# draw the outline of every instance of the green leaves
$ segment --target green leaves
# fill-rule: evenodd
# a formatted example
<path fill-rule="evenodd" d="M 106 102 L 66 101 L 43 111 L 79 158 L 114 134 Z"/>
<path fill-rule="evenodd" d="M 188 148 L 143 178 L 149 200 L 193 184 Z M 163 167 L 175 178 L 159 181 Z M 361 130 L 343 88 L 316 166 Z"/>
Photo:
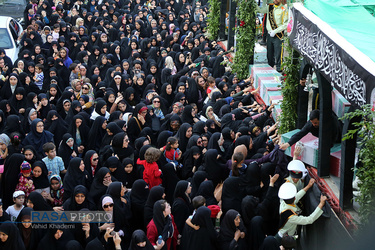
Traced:
<path fill-rule="evenodd" d="M 216 40 L 218 37 L 219 28 L 220 24 L 220 1 L 216 0 L 209 0 L 209 12 L 207 16 L 207 24 L 208 36 L 210 40 Z"/>
<path fill-rule="evenodd" d="M 288 132 L 296 128 L 297 114 L 298 95 L 299 73 L 300 64 L 299 61 L 299 56 L 298 52 L 294 50 L 291 46 L 289 42 L 289 38 L 286 38 L 284 42 L 284 46 L 288 56 L 283 57 L 283 61 L 282 68 L 286 76 L 285 80 L 281 87 L 281 90 L 283 98 L 281 105 L 282 112 L 280 118 L 280 124 L 279 133 L 283 134 Z"/>
<path fill-rule="evenodd" d="M 232 66 L 232 70 L 236 73 L 239 79 L 244 79 L 248 77 L 249 71 L 248 73 L 249 64 L 251 63 L 254 56 L 254 49 L 256 37 L 255 30 L 256 32 L 256 5 L 255 1 L 236 0 L 238 8 L 236 17 L 240 24 L 236 26 L 236 49 L 234 58 L 234 62 Z"/>
<path fill-rule="evenodd" d="M 365 228 L 372 221 L 370 221 L 375 215 L 375 155 L 373 152 L 375 148 L 375 139 L 374 135 L 375 127 L 375 113 L 372 109 L 372 105 L 368 104 L 352 112 L 345 114 L 340 120 L 351 119 L 355 117 L 360 117 L 362 118 L 360 122 L 353 123 L 357 128 L 349 131 L 344 135 L 343 140 L 353 138 L 354 133 L 358 133 L 359 138 L 358 142 L 360 149 L 358 158 L 361 163 L 356 174 L 362 183 L 359 183 L 360 195 L 354 199 L 360 204 L 359 214 L 360 218 L 361 228 Z"/>

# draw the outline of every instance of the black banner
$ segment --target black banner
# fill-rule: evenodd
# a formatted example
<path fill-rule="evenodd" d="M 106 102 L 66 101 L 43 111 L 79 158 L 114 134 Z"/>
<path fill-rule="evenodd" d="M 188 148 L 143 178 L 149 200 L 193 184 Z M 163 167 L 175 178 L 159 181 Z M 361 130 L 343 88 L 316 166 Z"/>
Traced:
<path fill-rule="evenodd" d="M 370 73 L 359 64 L 343 49 L 334 42 L 311 21 L 304 16 L 299 10 L 292 8 L 292 24 L 291 32 L 289 36 L 292 46 L 304 56 L 314 68 L 320 72 L 351 104 L 357 107 L 366 104 L 375 104 L 375 76 Z"/>

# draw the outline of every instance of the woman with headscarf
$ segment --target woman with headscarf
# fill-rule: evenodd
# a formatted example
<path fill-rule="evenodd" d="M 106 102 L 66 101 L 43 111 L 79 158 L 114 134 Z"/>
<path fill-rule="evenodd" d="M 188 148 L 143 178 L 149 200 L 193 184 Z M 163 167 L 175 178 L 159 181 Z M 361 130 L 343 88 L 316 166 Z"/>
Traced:
<path fill-rule="evenodd" d="M 106 131 L 106 132 L 103 138 L 102 145 L 101 147 L 103 147 L 110 144 L 112 141 L 115 135 L 116 135 L 123 132 L 123 130 L 114 122 L 110 122 L 107 124 Z"/>
<path fill-rule="evenodd" d="M 43 197 L 41 194 L 35 191 L 34 191 L 30 193 L 27 199 L 27 206 L 31 208 L 35 211 L 52 211 L 52 208 Z"/>
<path fill-rule="evenodd" d="M 48 142 L 53 142 L 53 135 L 51 132 L 44 130 L 44 123 L 41 119 L 37 118 L 31 123 L 31 130 L 30 132 L 22 142 L 22 146 L 30 145 L 34 146 L 40 158 L 44 157 L 43 145 Z"/>
<path fill-rule="evenodd" d="M 203 249 L 212 250 L 220 248 L 218 245 L 217 234 L 214 228 L 211 218 L 211 210 L 204 206 L 200 206 L 196 211 L 191 221 L 195 225 L 199 226 L 198 231 L 189 226 L 185 224 L 184 230 L 181 241 L 181 247 L 183 250 L 194 249 Z"/>
<path fill-rule="evenodd" d="M 166 198 L 165 197 L 164 187 L 158 186 L 154 186 L 156 187 L 151 188 L 149 195 L 144 207 L 144 223 L 145 227 L 147 226 L 153 217 L 153 208 L 156 201 Z"/>
<path fill-rule="evenodd" d="M 78 157 L 76 157 L 71 160 L 64 178 L 64 200 L 66 200 L 71 197 L 74 191 L 74 188 L 78 185 L 82 185 L 86 187 L 87 188 L 89 187 L 88 180 L 88 173 L 85 169 L 85 167 L 84 163 L 82 159 Z"/>
<path fill-rule="evenodd" d="M 31 218 L 31 214 L 33 211 L 33 209 L 28 207 L 24 207 L 21 211 L 16 221 L 17 222 L 17 226 L 21 236 L 23 242 L 25 246 L 26 250 L 31 250 L 36 249 L 39 242 L 43 236 L 43 231 L 40 229 L 36 229 L 32 228 Z"/>
<path fill-rule="evenodd" d="M 241 219 L 241 215 L 234 209 L 230 209 L 225 215 L 223 220 L 221 224 L 219 236 L 220 243 L 221 249 L 226 250 L 243 249 L 247 249 L 246 244 L 244 237 L 246 232 Z"/>
<path fill-rule="evenodd" d="M 240 186 L 240 181 L 239 177 L 234 176 L 230 176 L 224 181 L 222 191 L 222 198 L 221 196 L 222 204 L 222 210 L 224 215 L 229 209 L 234 209 L 237 211 L 241 211 L 241 203 L 244 196 Z"/>
<path fill-rule="evenodd" d="M 98 169 L 100 168 L 99 161 L 99 157 L 95 150 L 88 150 L 85 154 L 84 158 L 83 159 L 85 166 L 85 170 L 87 171 L 88 175 L 88 182 L 91 183 L 92 183 L 93 177 Z"/>
<path fill-rule="evenodd" d="M 6 120 L 6 124 L 4 130 L 2 131 L 10 137 L 13 132 L 17 132 L 21 134 L 21 140 L 24 136 L 24 133 L 20 119 L 18 115 L 9 115 Z"/>
<path fill-rule="evenodd" d="M 90 119 L 92 120 L 96 120 L 97 117 L 105 117 L 103 118 L 108 119 L 110 115 L 108 111 L 107 110 L 107 103 L 103 100 L 99 100 L 96 104 L 95 108 L 92 114 L 91 115 Z"/>
<path fill-rule="evenodd" d="M 130 118 L 127 124 L 128 130 L 127 130 L 131 145 L 134 145 L 135 140 L 139 135 L 144 128 L 149 127 L 151 123 L 150 118 L 147 111 L 148 109 L 146 105 L 142 103 L 138 103 L 140 104 L 137 104 L 134 110 L 132 118 Z"/>
<path fill-rule="evenodd" d="M 17 87 L 22 87 L 19 79 L 18 75 L 14 73 L 11 73 L 9 76 L 8 80 L 5 82 L 4 86 L 2 86 L 0 91 L 0 95 L 3 100 L 10 100 L 13 94 L 14 94 Z"/>
<path fill-rule="evenodd" d="M 106 132 L 106 128 L 107 124 L 106 118 L 102 116 L 98 116 L 95 120 L 89 132 L 89 135 L 87 145 L 87 149 L 91 149 L 97 151 L 95 152 L 99 152 L 103 138 Z"/>
<path fill-rule="evenodd" d="M 65 120 L 66 123 L 69 124 L 71 123 L 73 117 L 82 111 L 82 107 L 81 103 L 77 100 L 75 100 L 71 102 L 71 105 L 69 110 L 64 120 Z"/>
<path fill-rule="evenodd" d="M 147 226 L 147 237 L 153 246 L 158 246 L 157 241 L 160 234 L 164 242 L 164 246 L 161 249 L 165 250 L 176 249 L 177 245 L 177 241 L 179 233 L 173 217 L 171 214 L 171 206 L 164 200 L 159 200 L 155 202 L 153 209 L 153 218 Z"/>
<path fill-rule="evenodd" d="M 192 135 L 192 126 L 188 123 L 183 123 L 180 127 L 176 135 L 179 141 L 179 148 L 181 149 L 182 153 L 185 153 L 187 144 Z"/>
<path fill-rule="evenodd" d="M 145 230 L 146 228 L 143 223 L 144 219 L 144 215 L 143 210 L 147 200 L 150 191 L 147 184 L 143 179 L 139 179 L 134 182 L 132 188 L 130 192 L 130 197 L 131 205 L 132 217 L 130 221 L 132 226 L 133 230 L 138 229 L 140 229 Z"/>
<path fill-rule="evenodd" d="M 212 182 L 213 181 L 207 180 L 205 181 L 203 181 L 200 185 L 197 193 L 196 196 L 200 195 L 204 197 L 206 200 L 206 206 L 215 205 L 219 204 L 214 195 L 215 188 Z"/>
<path fill-rule="evenodd" d="M 1 249 L 14 250 L 24 250 L 26 249 L 24 243 L 22 239 L 19 231 L 15 224 L 11 223 L 1 223 L 0 226 L 0 231 L 4 236 L 1 237 L 0 243 L 0 247 Z"/>
<path fill-rule="evenodd" d="M 203 156 L 200 147 L 196 144 L 194 145 L 187 149 L 187 150 L 183 155 L 182 160 L 183 166 L 180 173 L 182 178 L 183 179 L 187 179 L 193 176 L 193 175 L 197 170 L 202 163 Z M 202 140 L 202 139 L 195 135 L 191 137 L 198 137 L 197 140 L 198 142 Z M 190 141 L 192 140 L 189 140 L 188 147 L 189 147 Z"/>
<path fill-rule="evenodd" d="M 133 147 L 129 145 L 129 139 L 128 135 L 124 132 L 120 132 L 114 136 L 112 142 L 112 146 L 114 153 L 114 154 L 118 156 L 120 161 L 122 161 L 126 158 L 134 159 L 134 151 Z"/>
<path fill-rule="evenodd" d="M 112 179 L 110 174 L 110 170 L 105 167 L 101 167 L 97 172 L 94 177 L 93 182 L 90 189 L 90 194 L 89 194 L 93 201 L 95 201 L 97 206 L 101 205 L 100 204 L 99 202 L 101 197 L 106 193 L 108 186 L 112 183 Z"/>
<path fill-rule="evenodd" d="M 74 139 L 73 139 L 71 134 L 67 133 L 65 133 L 61 140 L 60 145 L 58 149 L 58 156 L 60 156 L 61 157 L 63 161 L 65 166 L 69 166 L 70 160 L 78 155 L 78 150 L 74 143 Z"/>
<path fill-rule="evenodd" d="M 173 91 L 172 86 L 170 83 L 164 83 L 161 88 L 160 96 L 163 98 L 167 101 L 166 106 L 172 106 L 174 98 L 175 95 Z"/>
<path fill-rule="evenodd" d="M 62 229 L 64 225 L 60 224 L 51 224 L 49 229 L 48 230 L 48 231 L 39 243 L 37 249 L 40 250 L 48 249 L 51 250 L 60 250 L 64 249 L 66 245 L 69 241 L 74 239 L 72 235 L 69 230 Z"/>
<path fill-rule="evenodd" d="M 188 181 L 182 180 L 180 180 L 177 184 L 175 189 L 174 196 L 174 201 L 172 207 L 172 211 L 176 218 L 175 221 L 179 232 L 183 232 L 183 230 L 185 223 L 186 219 L 192 214 L 193 210 L 190 197 L 189 196 L 191 192 L 191 185 Z"/>
<path fill-rule="evenodd" d="M 195 118 L 197 119 L 193 113 L 194 113 L 193 108 L 191 105 L 186 105 L 184 109 L 181 116 L 181 119 L 183 123 L 188 123 L 193 126 L 195 123 L 194 117 Z"/>
<path fill-rule="evenodd" d="M 121 243 L 124 248 L 130 241 L 131 235 L 129 220 L 131 215 L 129 201 L 125 200 L 126 199 L 122 197 L 125 195 L 126 188 L 121 182 L 115 181 L 110 184 L 108 188 L 106 193 L 112 197 L 114 203 L 113 212 L 113 220 L 115 225 L 114 227 L 114 231 L 119 233 L 119 235 L 123 237 L 122 243 Z"/>
<path fill-rule="evenodd" d="M 44 162 L 42 161 L 36 161 L 32 166 L 33 175 L 32 177 L 33 183 L 35 187 L 35 190 L 41 193 L 46 191 L 47 195 L 50 191 L 49 186 L 50 188 L 50 184 L 48 178 L 48 170 Z"/>
<path fill-rule="evenodd" d="M 80 115 L 75 115 L 72 120 L 69 128 L 68 129 L 68 133 L 71 134 L 74 141 L 74 143 L 77 147 L 78 152 L 81 153 L 84 151 L 87 146 L 88 138 L 89 131 L 90 129 L 86 123 L 84 118 Z"/>
<path fill-rule="evenodd" d="M 24 114 L 27 106 L 26 93 L 24 88 L 22 87 L 17 87 L 14 92 L 13 95 L 10 100 L 10 105 L 20 114 Z"/>
<path fill-rule="evenodd" d="M 218 157 L 218 151 L 215 149 L 210 149 L 205 153 L 204 162 L 205 162 L 203 168 L 206 173 L 207 173 L 209 181 L 210 180 L 212 180 L 215 187 L 223 180 L 228 176 L 228 169 L 227 169 L 225 164 L 221 162 L 220 157 Z"/>
<path fill-rule="evenodd" d="M 27 108 L 24 115 L 24 119 L 22 123 L 23 129 L 25 133 L 29 133 L 30 131 L 30 126 L 33 120 L 37 118 L 37 112 L 35 108 L 30 108 L 32 107 L 28 108 Z"/>
<path fill-rule="evenodd" d="M 2 194 L 3 207 L 7 207 L 12 205 L 13 204 L 13 200 L 12 193 L 14 192 L 5 192 L 5 190 L 15 190 L 17 185 L 19 181 L 20 169 L 21 164 L 25 160 L 25 156 L 23 154 L 15 153 L 9 157 L 5 162 L 4 167 L 4 171 L 2 175 L 0 194 Z"/>
<path fill-rule="evenodd" d="M 161 169 L 163 173 L 163 181 L 162 185 L 165 189 L 165 193 L 166 195 L 165 199 L 169 202 L 173 204 L 174 196 L 174 194 L 177 184 L 180 180 L 177 175 L 174 164 L 172 163 L 167 163 L 161 167 Z"/>
<path fill-rule="evenodd" d="M 55 143 L 57 149 L 59 148 L 61 140 L 62 140 L 63 136 L 67 131 L 68 129 L 68 125 L 61 117 L 57 112 L 56 110 L 50 110 L 47 115 L 47 117 L 45 123 L 45 129 L 50 132 L 54 135 L 54 145 Z"/>
<path fill-rule="evenodd" d="M 65 201 L 63 205 L 63 209 L 67 211 L 80 211 L 81 209 L 85 209 L 94 210 L 95 206 L 90 197 L 88 191 L 86 187 L 82 185 L 77 185 L 74 189 L 74 190 L 71 196 Z"/>
<path fill-rule="evenodd" d="M 143 230 L 135 230 L 132 235 L 129 250 L 153 250 L 155 249 L 148 239 L 147 236 Z"/>

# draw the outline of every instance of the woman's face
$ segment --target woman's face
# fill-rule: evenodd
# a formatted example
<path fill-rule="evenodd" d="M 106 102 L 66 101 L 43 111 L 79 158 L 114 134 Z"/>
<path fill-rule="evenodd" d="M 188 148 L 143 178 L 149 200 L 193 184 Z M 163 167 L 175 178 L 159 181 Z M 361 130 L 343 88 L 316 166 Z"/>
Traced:
<path fill-rule="evenodd" d="M 166 88 L 166 92 L 169 96 L 172 92 L 172 87 L 169 83 L 169 86 L 168 84 Z"/>
<path fill-rule="evenodd" d="M 98 67 L 95 67 L 94 71 L 92 72 L 96 75 L 99 75 L 100 73 L 100 71 Z"/>
<path fill-rule="evenodd" d="M 34 156 L 34 155 L 33 151 L 29 150 L 25 150 L 24 155 L 25 155 L 25 159 L 28 160 L 32 160 Z"/>
<path fill-rule="evenodd" d="M 155 98 L 153 101 L 153 106 L 156 108 L 160 108 L 160 99 L 159 98 Z"/>
<path fill-rule="evenodd" d="M 128 172 L 128 174 L 132 172 L 133 170 L 133 165 L 131 164 L 127 164 L 124 169 L 127 174 Z"/>
<path fill-rule="evenodd" d="M 90 89 L 91 88 L 87 85 L 85 83 L 82 87 L 82 93 L 84 94 L 88 94 Z"/>
<path fill-rule="evenodd" d="M 157 70 L 156 66 L 151 66 L 150 68 L 150 72 L 153 74 L 155 74 Z"/>
<path fill-rule="evenodd" d="M 141 77 L 137 79 L 137 85 L 142 86 L 144 83 L 143 77 L 142 79 Z"/>
<path fill-rule="evenodd" d="M 104 211 L 107 212 L 112 212 L 113 210 L 113 208 L 114 204 L 109 202 L 107 204 L 106 202 L 103 206 Z"/>
<path fill-rule="evenodd" d="M 118 54 L 120 53 L 120 46 L 117 46 L 115 49 L 115 53 Z"/>
<path fill-rule="evenodd" d="M 123 64 L 123 68 L 124 70 L 128 70 L 129 68 L 129 63 L 128 62 L 124 62 Z"/>
<path fill-rule="evenodd" d="M 184 54 L 181 53 L 179 56 L 179 60 L 182 64 L 183 63 L 185 62 L 185 58 Z"/>
<path fill-rule="evenodd" d="M 91 165 L 93 166 L 97 166 L 98 164 L 98 159 L 99 161 L 98 154 L 96 153 L 94 153 L 91 158 Z"/>
<path fill-rule="evenodd" d="M 185 86 L 179 86 L 178 88 L 178 92 L 185 93 Z"/>
<path fill-rule="evenodd" d="M 107 105 L 104 105 L 100 110 L 101 114 L 105 115 L 104 114 L 106 113 Z M 111 97 L 109 97 L 108 100 L 111 100 L 109 98 Z M 113 101 L 114 101 L 114 100 L 113 99 Z"/>
<path fill-rule="evenodd" d="M 107 43 L 107 39 L 108 41 L 107 36 L 108 35 L 103 35 L 101 36 L 101 40 L 103 43 Z"/>
<path fill-rule="evenodd" d="M 85 166 L 83 160 L 81 160 L 79 168 L 82 172 L 84 172 Z"/>
<path fill-rule="evenodd" d="M 55 234 L 54 233 L 54 237 L 56 240 L 60 239 L 63 234 L 63 231 L 61 230 L 57 230 Z"/>
<path fill-rule="evenodd" d="M 165 217 L 171 214 L 171 207 L 169 203 L 166 203 L 165 206 L 165 210 L 163 212 L 164 217 Z"/>
<path fill-rule="evenodd" d="M 60 56 L 61 58 L 65 58 L 67 54 L 65 50 L 63 49 L 64 50 L 60 50 Z"/>
<path fill-rule="evenodd" d="M 204 148 L 205 146 L 205 149 L 208 145 L 208 138 L 204 136 L 202 138 L 202 144 Z"/>
<path fill-rule="evenodd" d="M 66 142 L 69 147 L 72 148 L 74 144 L 74 140 L 75 139 L 71 138 Z"/>
<path fill-rule="evenodd" d="M 15 86 L 16 85 L 18 81 L 16 77 L 15 76 L 11 76 L 9 79 L 10 84 L 13 86 Z"/>
<path fill-rule="evenodd" d="M 77 204 L 81 205 L 85 200 L 85 195 L 81 193 L 79 193 L 75 195 L 75 200 Z"/>
<path fill-rule="evenodd" d="M 210 118 L 212 116 L 214 112 L 213 113 L 213 109 L 209 109 L 209 111 L 207 113 Z"/>
<path fill-rule="evenodd" d="M 53 37 L 52 36 L 48 36 L 47 38 L 47 42 L 50 43 L 52 43 L 53 39 Z"/>
<path fill-rule="evenodd" d="M 33 172 L 33 176 L 37 178 L 38 177 L 40 177 L 42 173 L 42 169 L 38 166 L 36 166 L 35 168 L 34 166 Z"/>
<path fill-rule="evenodd" d="M 18 93 L 16 95 L 16 99 L 19 101 L 23 99 L 23 95 Z"/>
<path fill-rule="evenodd" d="M 40 122 L 38 122 L 36 126 L 36 130 L 38 133 L 42 133 L 44 130 L 44 124 L 41 120 Z"/>
<path fill-rule="evenodd" d="M 103 65 L 107 64 L 108 61 L 106 56 L 103 56 L 101 61 Z"/>
<path fill-rule="evenodd" d="M 127 148 L 129 144 L 129 137 L 126 135 L 123 140 L 123 148 Z"/>
<path fill-rule="evenodd" d="M 239 227 L 241 221 L 240 216 L 237 216 L 234 221 L 235 226 L 238 227 Z"/>
<path fill-rule="evenodd" d="M 105 130 L 107 126 L 107 121 L 105 120 L 102 125 L 102 129 L 104 129 Z"/>
<path fill-rule="evenodd" d="M 114 94 L 110 94 L 108 98 L 108 102 L 113 103 L 114 103 L 115 99 L 115 95 Z"/>
<path fill-rule="evenodd" d="M 60 182 L 57 180 L 56 179 L 52 179 L 51 182 L 51 188 L 54 190 L 58 190 L 60 187 Z"/>
<path fill-rule="evenodd" d="M 23 221 L 22 219 L 22 224 L 24 228 L 30 228 L 30 227 L 32 223 L 31 224 L 31 219 L 24 219 Z"/>
<path fill-rule="evenodd" d="M 190 138 L 192 135 L 192 127 L 188 128 L 188 129 L 185 134 L 186 138 Z"/>
<path fill-rule="evenodd" d="M 131 42 L 131 49 L 133 50 L 137 49 L 137 44 L 135 42 Z"/>
<path fill-rule="evenodd" d="M 0 239 L 3 243 L 7 241 L 8 237 L 8 235 L 2 232 L 0 232 Z"/>
<path fill-rule="evenodd" d="M 186 190 L 186 194 L 190 195 L 189 194 L 191 193 L 192 189 L 192 187 L 190 183 L 189 182 L 187 189 Z"/>

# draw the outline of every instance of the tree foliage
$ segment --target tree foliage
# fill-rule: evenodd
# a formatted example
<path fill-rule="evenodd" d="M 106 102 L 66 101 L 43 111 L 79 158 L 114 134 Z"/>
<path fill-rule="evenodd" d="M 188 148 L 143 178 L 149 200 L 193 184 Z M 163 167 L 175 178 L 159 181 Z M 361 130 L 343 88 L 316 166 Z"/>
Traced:
<path fill-rule="evenodd" d="M 220 22 L 220 1 L 218 0 L 209 0 L 209 12 L 207 16 L 207 24 L 208 36 L 210 40 L 216 40 L 218 37 Z"/>

